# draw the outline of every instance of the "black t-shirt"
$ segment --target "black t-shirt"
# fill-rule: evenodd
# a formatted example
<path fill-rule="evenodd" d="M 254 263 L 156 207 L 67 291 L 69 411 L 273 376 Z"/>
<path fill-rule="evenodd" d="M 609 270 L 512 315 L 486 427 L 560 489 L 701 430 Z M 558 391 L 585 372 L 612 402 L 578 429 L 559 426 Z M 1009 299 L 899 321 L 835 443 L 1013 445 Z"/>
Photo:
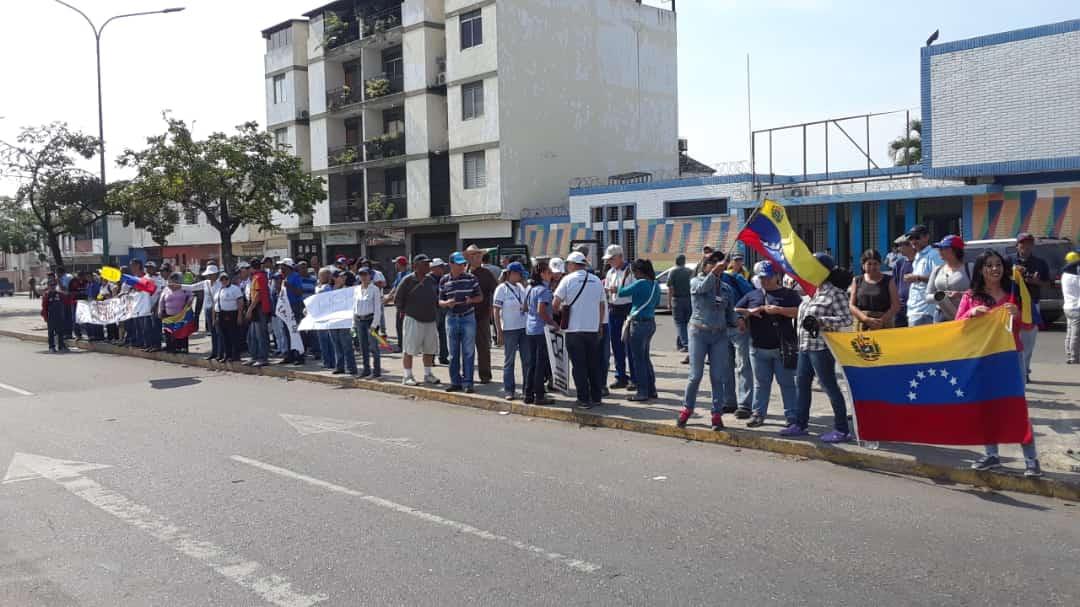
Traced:
<path fill-rule="evenodd" d="M 1028 275 L 1038 273 L 1041 280 L 1045 281 L 1050 279 L 1050 270 L 1048 264 L 1040 258 L 1033 255 L 1021 260 L 1018 255 L 1013 255 L 1010 261 L 1013 265 L 1017 265 L 1023 268 Z M 1028 289 L 1031 295 L 1033 303 L 1039 303 L 1041 296 L 1041 287 L 1028 284 Z"/>
<path fill-rule="evenodd" d="M 747 316 L 747 320 L 749 324 L 752 347 L 760 349 L 776 349 L 780 347 L 780 339 L 781 333 L 787 341 L 795 341 L 796 337 L 794 319 L 779 315 L 763 314 L 759 317 Z M 767 292 L 762 289 L 756 289 L 746 294 L 737 304 L 737 308 L 751 309 L 769 304 L 782 307 L 797 308 L 802 301 L 800 296 L 793 290 L 781 287 Z"/>

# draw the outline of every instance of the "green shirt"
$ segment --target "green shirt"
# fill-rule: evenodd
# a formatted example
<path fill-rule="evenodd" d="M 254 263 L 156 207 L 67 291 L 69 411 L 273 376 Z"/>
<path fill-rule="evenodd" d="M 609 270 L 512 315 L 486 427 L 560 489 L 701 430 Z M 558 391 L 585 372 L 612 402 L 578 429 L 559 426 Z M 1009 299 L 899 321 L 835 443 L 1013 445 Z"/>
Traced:
<path fill-rule="evenodd" d="M 684 266 L 677 266 L 669 274 L 667 283 L 672 297 L 682 297 L 689 298 L 691 294 L 690 289 L 690 282 L 692 275 L 692 271 Z"/>

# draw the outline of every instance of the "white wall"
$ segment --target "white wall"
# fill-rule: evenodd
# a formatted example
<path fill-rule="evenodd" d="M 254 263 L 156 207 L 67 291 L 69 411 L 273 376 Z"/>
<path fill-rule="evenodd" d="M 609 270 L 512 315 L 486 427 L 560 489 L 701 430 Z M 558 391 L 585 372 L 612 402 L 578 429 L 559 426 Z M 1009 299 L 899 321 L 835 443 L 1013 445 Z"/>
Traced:
<path fill-rule="evenodd" d="M 483 80 L 484 94 L 484 112 L 482 116 L 462 121 L 462 85 L 448 86 L 447 103 L 447 114 L 449 133 L 449 143 L 452 149 L 466 146 L 500 141 L 500 120 L 499 77 L 491 77 Z M 540 114 L 548 112 L 546 107 Z"/>
<path fill-rule="evenodd" d="M 665 203 L 669 201 L 721 198 L 728 198 L 730 202 L 744 199 L 748 183 L 740 183 L 658 188 L 652 189 L 582 195 L 571 195 L 569 199 L 570 221 L 574 223 L 592 223 L 590 209 L 597 206 L 637 204 L 636 217 L 640 219 L 656 219 L 663 218 L 665 213 Z M 729 213 L 736 213 L 729 205 Z"/>
<path fill-rule="evenodd" d="M 485 160 L 487 183 L 485 188 L 463 189 L 464 177 L 463 154 L 459 153 L 451 153 L 449 161 L 451 196 L 451 215 L 458 216 L 494 213 L 498 213 L 504 210 L 501 201 L 500 152 L 498 148 L 485 150 Z"/>
<path fill-rule="evenodd" d="M 404 27 L 425 21 L 432 22 L 442 22 L 444 19 L 444 0 L 404 0 L 402 4 L 402 23 Z"/>
<path fill-rule="evenodd" d="M 404 88 L 405 92 L 420 90 L 435 85 L 438 71 L 436 57 L 446 58 L 446 41 L 443 30 L 430 27 L 425 27 L 403 33 L 402 46 L 404 66 Z"/>
<path fill-rule="evenodd" d="M 675 15 L 667 10 L 644 6 L 628 0 L 592 0 L 570 3 L 557 0 L 499 0 L 499 38 L 514 41 L 498 49 L 498 93 L 504 212 L 515 213 L 524 208 L 565 204 L 569 179 L 584 176 L 604 176 L 637 170 L 670 171 L 677 170 L 677 60 Z"/>
<path fill-rule="evenodd" d="M 446 20 L 447 76 L 449 82 L 496 70 L 498 66 L 498 38 L 496 4 L 482 7 L 483 44 L 462 50 L 460 39 L 460 18 L 456 15 Z M 464 5 L 470 5 L 474 2 L 458 0 L 446 0 L 446 11 L 450 12 Z"/>
<path fill-rule="evenodd" d="M 430 217 L 430 188 L 429 184 L 430 172 L 430 160 L 426 158 L 406 161 L 407 217 L 411 219 L 417 219 Z"/>

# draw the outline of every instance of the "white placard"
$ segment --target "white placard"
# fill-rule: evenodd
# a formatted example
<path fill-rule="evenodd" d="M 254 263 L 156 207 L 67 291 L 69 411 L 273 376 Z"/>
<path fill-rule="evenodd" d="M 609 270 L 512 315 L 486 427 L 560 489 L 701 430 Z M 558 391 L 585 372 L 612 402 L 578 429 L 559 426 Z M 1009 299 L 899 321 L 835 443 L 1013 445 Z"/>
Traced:
<path fill-rule="evenodd" d="M 354 303 L 357 286 L 348 288 L 326 291 L 308 297 L 304 300 L 306 315 L 301 321 L 299 327 L 300 331 L 341 329 L 351 329 L 353 325 L 353 317 Z"/>

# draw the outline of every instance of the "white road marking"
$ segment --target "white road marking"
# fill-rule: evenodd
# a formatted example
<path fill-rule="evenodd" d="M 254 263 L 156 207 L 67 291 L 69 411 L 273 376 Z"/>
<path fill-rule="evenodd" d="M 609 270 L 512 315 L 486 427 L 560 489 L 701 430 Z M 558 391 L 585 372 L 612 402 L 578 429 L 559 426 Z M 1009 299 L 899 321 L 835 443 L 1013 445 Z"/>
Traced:
<path fill-rule="evenodd" d="M 374 505 L 439 525 L 482 539 L 510 546 L 560 564 L 577 571 L 585 573 L 593 573 L 601 569 L 600 565 L 577 559 L 530 544 L 430 513 L 377 496 L 371 495 L 271 464 L 239 455 L 232 455 L 231 460 L 288 478 L 299 481 L 337 493 L 357 498 Z"/>
<path fill-rule="evenodd" d="M 34 393 L 15 386 L 3 383 L 0 383 L 0 389 L 4 389 L 15 393 L 24 396 L 34 396 Z"/>
<path fill-rule="evenodd" d="M 418 446 L 407 438 L 389 438 L 374 436 L 354 429 L 373 425 L 374 422 L 348 420 L 281 413 L 281 417 L 302 436 L 325 433 L 335 433 L 344 434 L 383 444 L 406 448 L 415 448 Z"/>
<path fill-rule="evenodd" d="M 327 594 L 304 594 L 294 589 L 291 582 L 285 577 L 269 571 L 260 563 L 245 558 L 213 543 L 195 538 L 189 531 L 122 495 L 80 474 L 85 470 L 102 468 L 107 466 L 82 462 L 69 462 L 32 454 L 16 453 L 9 468 L 9 477 L 13 471 L 23 476 L 28 472 L 49 479 L 90 504 L 147 533 L 171 548 L 198 561 L 238 585 L 254 593 L 266 601 L 279 607 L 310 607 L 328 599 Z"/>

